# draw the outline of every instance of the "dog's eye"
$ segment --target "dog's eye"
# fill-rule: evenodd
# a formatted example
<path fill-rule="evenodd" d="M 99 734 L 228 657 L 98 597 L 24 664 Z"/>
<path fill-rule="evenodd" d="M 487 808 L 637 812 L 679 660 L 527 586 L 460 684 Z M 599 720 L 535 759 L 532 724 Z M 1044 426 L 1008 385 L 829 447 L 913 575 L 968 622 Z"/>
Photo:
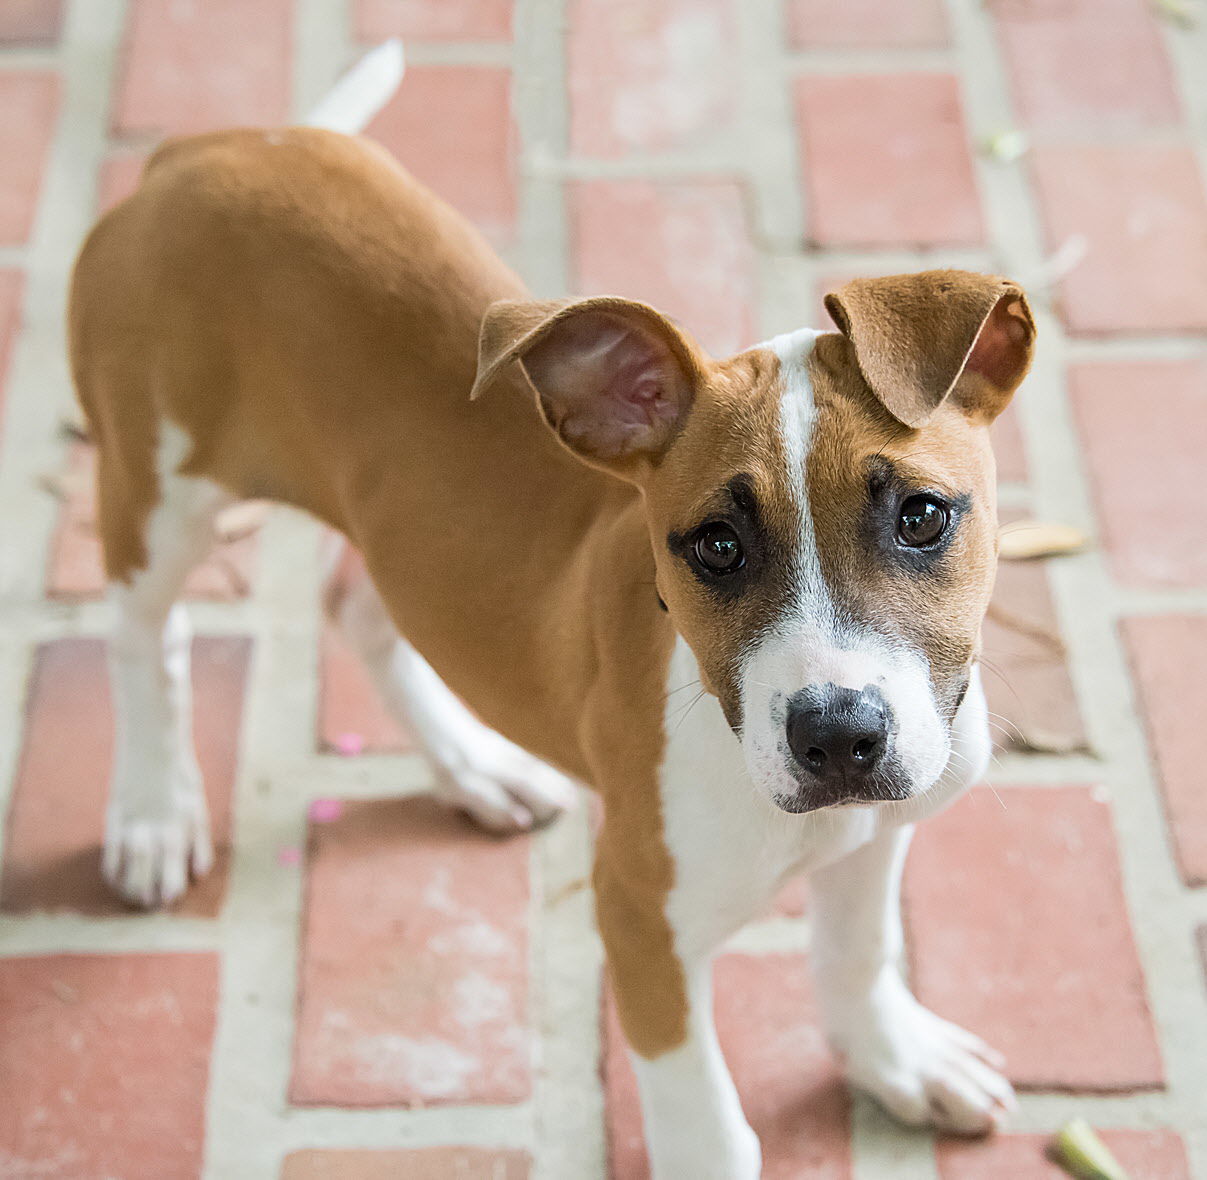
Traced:
<path fill-rule="evenodd" d="M 741 568 L 745 560 L 742 544 L 735 530 L 725 522 L 714 522 L 703 527 L 697 535 L 694 545 L 694 554 L 697 561 L 704 570 L 715 575 L 722 575 L 732 573 Z"/>
<path fill-rule="evenodd" d="M 949 516 L 947 507 L 930 495 L 918 494 L 909 497 L 901 504 L 897 526 L 898 541 L 903 545 L 912 548 L 922 548 L 934 544 L 943 534 L 948 524 Z"/>

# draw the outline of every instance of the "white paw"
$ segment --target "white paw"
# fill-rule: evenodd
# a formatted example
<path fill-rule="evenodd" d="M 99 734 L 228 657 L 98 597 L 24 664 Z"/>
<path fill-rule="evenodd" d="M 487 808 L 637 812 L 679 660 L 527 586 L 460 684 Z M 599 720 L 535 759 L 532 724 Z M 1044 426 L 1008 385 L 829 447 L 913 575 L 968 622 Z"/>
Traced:
<path fill-rule="evenodd" d="M 932 1126 L 947 1132 L 964 1135 L 983 1135 L 997 1129 L 1016 1105 L 1012 1087 L 1002 1073 L 1004 1058 L 974 1035 L 924 1009 L 895 974 L 883 977 L 866 1000 L 850 1007 L 836 1027 L 831 1027 L 831 1043 L 844 1060 L 849 1083 L 871 1094 L 894 1116 L 909 1126 Z"/>
<path fill-rule="evenodd" d="M 171 815 L 154 819 L 124 814 L 119 804 L 112 805 L 108 818 L 102 864 L 103 875 L 111 887 L 130 903 L 146 908 L 168 905 L 184 894 L 190 881 L 207 875 L 213 864 L 213 852 L 204 800 L 199 798 L 178 803 Z"/>
<path fill-rule="evenodd" d="M 486 829 L 499 832 L 521 831 L 549 823 L 574 805 L 577 792 L 573 781 L 496 733 L 484 728 L 454 756 L 437 760 L 435 795 L 449 805 L 462 809 Z"/>

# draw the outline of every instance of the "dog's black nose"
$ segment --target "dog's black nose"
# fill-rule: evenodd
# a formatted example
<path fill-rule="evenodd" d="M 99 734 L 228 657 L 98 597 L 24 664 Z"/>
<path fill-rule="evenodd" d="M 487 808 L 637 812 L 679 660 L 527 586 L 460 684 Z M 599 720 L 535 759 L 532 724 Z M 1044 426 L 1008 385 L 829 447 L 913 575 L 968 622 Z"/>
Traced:
<path fill-rule="evenodd" d="M 800 692 L 790 700 L 786 721 L 789 748 L 799 765 L 821 779 L 854 781 L 869 774 L 876 766 L 884 753 L 889 734 L 889 709 L 879 689 L 870 685 L 859 691 L 829 684 Z"/>

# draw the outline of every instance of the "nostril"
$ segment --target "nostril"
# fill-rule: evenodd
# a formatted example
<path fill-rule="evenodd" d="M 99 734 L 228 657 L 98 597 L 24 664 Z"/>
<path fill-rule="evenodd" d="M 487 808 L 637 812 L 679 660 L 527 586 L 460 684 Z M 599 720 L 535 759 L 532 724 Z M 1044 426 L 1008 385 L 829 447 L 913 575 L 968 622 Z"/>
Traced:
<path fill-rule="evenodd" d="M 805 761 L 811 769 L 817 770 L 821 768 L 827 760 L 827 756 L 826 752 L 818 747 L 814 746 L 808 749 L 805 754 Z"/>
<path fill-rule="evenodd" d="M 878 742 L 871 739 L 861 739 L 854 744 L 851 749 L 852 759 L 858 764 L 863 764 L 867 762 L 877 753 Z"/>

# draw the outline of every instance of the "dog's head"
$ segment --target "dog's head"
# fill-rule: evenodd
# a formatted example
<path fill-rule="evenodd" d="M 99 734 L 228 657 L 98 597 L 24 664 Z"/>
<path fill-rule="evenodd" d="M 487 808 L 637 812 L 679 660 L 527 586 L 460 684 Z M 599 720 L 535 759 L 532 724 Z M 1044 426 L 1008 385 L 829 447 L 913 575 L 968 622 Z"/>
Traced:
<path fill-rule="evenodd" d="M 722 361 L 711 360 L 676 326 L 648 306 L 608 297 L 565 304 L 496 304 L 483 322 L 478 390 L 514 360 L 522 363 L 549 428 L 582 460 L 636 484 L 642 490 L 657 570 L 657 591 L 743 746 L 751 777 L 785 811 L 802 812 L 839 803 L 905 799 L 934 784 L 950 753 L 950 726 L 969 681 L 993 581 L 996 550 L 995 472 L 987 432 L 1028 369 L 1035 327 L 1020 287 L 999 278 L 951 270 L 850 282 L 825 300 L 840 332 L 796 331 Z"/>

